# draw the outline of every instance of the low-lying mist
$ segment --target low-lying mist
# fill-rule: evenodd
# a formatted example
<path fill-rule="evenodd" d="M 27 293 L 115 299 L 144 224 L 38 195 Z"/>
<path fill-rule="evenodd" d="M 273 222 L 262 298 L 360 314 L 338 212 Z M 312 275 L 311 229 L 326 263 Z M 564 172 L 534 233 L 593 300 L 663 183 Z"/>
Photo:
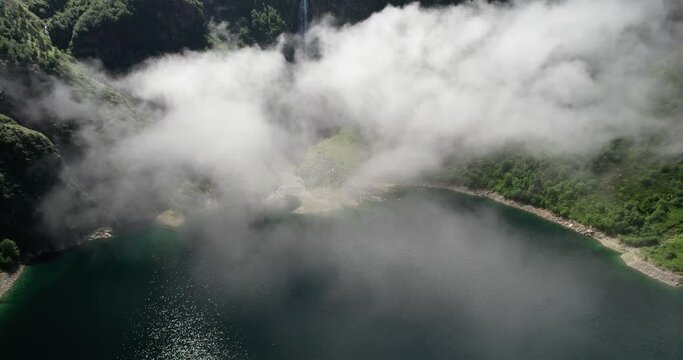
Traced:
<path fill-rule="evenodd" d="M 642 278 L 612 266 L 554 224 L 503 221 L 494 206 L 468 203 L 470 198 L 453 199 L 452 193 L 414 189 L 401 196 L 392 194 L 381 205 L 369 204 L 330 216 L 291 216 L 270 207 L 269 196 L 296 178 L 308 149 L 341 129 L 353 129 L 363 138 L 367 159 L 340 186 L 417 183 L 453 159 L 466 160 L 498 152 L 512 144 L 533 154 L 582 158 L 594 153 L 617 137 L 658 138 L 661 153 L 683 152 L 683 102 L 666 102 L 667 111 L 660 111 L 661 98 L 683 93 L 683 86 L 666 78 L 671 68 L 683 68 L 683 9 L 678 0 L 517 0 L 503 5 L 474 1 L 462 5 L 424 9 L 415 4 L 388 8 L 355 25 L 335 26 L 330 18 L 317 21 L 306 34 L 286 34 L 271 48 L 229 46 L 203 52 L 188 52 L 151 59 L 120 75 L 106 74 L 90 62 L 78 68 L 126 96 L 85 96 L 77 86 L 58 81 L 26 111 L 27 117 L 51 116 L 78 127 L 74 140 L 81 152 L 64 160 L 63 185 L 53 190 L 41 208 L 48 227 L 58 235 L 79 227 L 86 234 L 99 227 L 151 219 L 169 208 L 183 214 L 194 248 L 189 260 L 194 294 L 204 292 L 211 301 L 232 301 L 246 323 L 268 328 L 254 337 L 278 339 L 285 351 L 311 358 L 355 358 L 347 349 L 357 349 L 365 359 L 374 351 L 392 358 L 451 358 L 454 353 L 466 358 L 555 357 L 576 358 L 591 352 L 600 358 L 657 353 L 675 357 L 676 345 L 651 350 L 661 333 L 675 338 L 683 332 L 678 316 L 664 316 L 651 324 L 641 318 L 676 308 L 676 299 L 653 292 L 631 297 Z M 143 336 L 158 336 L 152 329 L 140 329 Z M 178 290 L 177 301 L 191 308 Z M 631 341 L 638 336 L 652 341 Z"/>
<path fill-rule="evenodd" d="M 610 334 L 619 312 L 655 307 L 655 297 L 634 299 L 626 295 L 634 285 L 623 279 L 633 279 L 587 247 L 578 246 L 576 235 L 553 224 L 547 224 L 511 209 L 498 209 L 482 200 L 462 198 L 447 191 L 413 189 L 393 196 L 383 204 L 364 207 L 333 218 L 313 217 L 272 223 L 255 230 L 242 222 L 220 221 L 235 218 L 229 209 L 212 213 L 215 218 L 203 218 L 192 231 L 207 242 L 200 246 L 190 259 L 194 285 L 203 296 L 219 303 L 218 308 L 240 309 L 226 317 L 237 332 L 264 339 L 251 356 L 270 358 L 292 358 L 311 357 L 334 359 L 378 357 L 404 359 L 420 358 L 445 359 L 471 355 L 482 358 L 520 357 L 531 358 L 574 358 L 578 353 L 609 357 L 627 348 L 636 351 L 641 344 L 623 339 L 634 337 L 631 332 L 613 347 L 604 345 L 603 330 Z M 169 284 L 171 293 L 183 293 L 173 285 Z M 605 290 L 604 279 L 610 279 L 610 291 Z M 644 334 L 654 330 L 642 324 Z M 279 352 L 270 354 L 270 345 Z M 672 330 L 678 320 L 671 319 Z"/>
<path fill-rule="evenodd" d="M 335 27 L 326 18 L 314 25 L 305 36 L 286 35 L 272 49 L 250 48 L 183 53 L 150 60 L 116 79 L 92 72 L 130 96 L 145 116 L 136 117 L 114 105 L 80 97 L 77 101 L 68 85 L 56 84 L 52 93 L 41 100 L 42 107 L 58 117 L 81 123 L 78 138 L 87 150 L 80 161 L 68 165 L 68 175 L 77 178 L 100 205 L 85 210 L 72 204 L 77 200 L 58 189 L 46 205 L 47 218 L 54 222 L 88 217 L 104 208 L 113 217 L 133 217 L 170 206 L 184 193 L 205 185 L 191 200 L 203 211 L 208 207 L 237 207 L 244 213 L 258 212 L 264 198 L 295 172 L 306 149 L 332 130 L 347 126 L 360 130 L 370 149 L 370 157 L 351 178 L 360 183 L 413 181 L 438 169 L 446 158 L 482 155 L 516 142 L 532 152 L 570 156 L 591 153 L 615 137 L 664 134 L 674 145 L 683 133 L 679 114 L 655 115 L 653 101 L 666 87 L 661 74 L 679 61 L 683 34 L 679 4 L 674 1 L 603 0 L 574 0 L 570 1 L 516 1 L 511 4 L 495 5 L 475 1 L 464 5 L 424 9 L 414 4 L 399 8 L 389 7 L 358 24 Z M 302 42 L 292 63 L 285 58 L 283 48 L 294 42 Z"/>

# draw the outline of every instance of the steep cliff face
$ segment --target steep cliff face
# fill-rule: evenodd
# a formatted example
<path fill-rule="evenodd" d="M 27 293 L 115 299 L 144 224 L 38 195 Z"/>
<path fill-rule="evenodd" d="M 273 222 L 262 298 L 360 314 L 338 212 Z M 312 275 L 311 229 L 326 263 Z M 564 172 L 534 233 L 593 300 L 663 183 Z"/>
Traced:
<path fill-rule="evenodd" d="M 68 0 L 21 0 L 27 7 L 30 11 L 42 19 L 46 19 L 52 17 L 54 14 L 65 6 Z"/>
<path fill-rule="evenodd" d="M 29 11 L 25 5 L 15 0 L 3 0 L 0 4 L 0 68 L 17 65 L 27 66 L 33 69 L 52 73 L 57 72 L 64 57 L 59 50 L 53 47 L 49 37 L 45 32 L 41 19 Z"/>
<path fill-rule="evenodd" d="M 22 94 L 16 94 L 12 81 L 29 82 L 39 76 L 60 75 L 66 68 L 69 58 L 58 49 L 54 47 L 44 29 L 42 20 L 30 11 L 26 3 L 15 0 L 2 0 L 0 4 L 0 238 L 8 237 L 15 240 L 21 249 L 30 251 L 41 247 L 41 237 L 36 230 L 40 216 L 37 209 L 41 201 L 58 181 L 61 167 L 61 161 L 53 144 L 44 134 L 27 128 L 4 114 L 9 114 L 22 111 L 25 107 L 19 106 L 12 98 Z"/>
<path fill-rule="evenodd" d="M 32 251 L 41 247 L 41 241 L 35 226 L 39 221 L 38 206 L 49 191 L 59 180 L 61 161 L 53 144 L 46 136 L 38 132 L 25 128 L 6 116 L 0 114 L 0 237 L 8 237 L 17 240 L 22 250 Z"/>
<path fill-rule="evenodd" d="M 106 67 L 113 70 L 125 69 L 151 56 L 180 51 L 184 49 L 200 49 L 208 46 L 209 30 L 207 24 L 210 19 L 216 22 L 227 21 L 232 32 L 238 35 L 246 44 L 257 43 L 265 45 L 273 42 L 282 31 L 296 32 L 301 27 L 300 0 L 71 0 L 8 0 L 4 3 L 20 3 L 23 8 L 32 11 L 31 28 L 41 33 L 40 37 L 44 37 L 46 30 L 54 46 L 79 58 L 100 58 Z M 407 0 L 309 0 L 308 20 L 313 21 L 329 14 L 333 15 L 339 23 L 358 22 L 389 5 L 401 6 L 415 1 Z M 435 6 L 457 4 L 464 0 L 421 0 L 422 6 Z M 263 14 L 271 14 L 277 21 L 275 25 L 269 24 L 263 30 Z"/>
<path fill-rule="evenodd" d="M 119 69 L 126 68 L 151 56 L 188 49 L 200 49 L 207 45 L 208 26 L 201 0 L 7 0 L 0 3 L 0 25 L 11 29 L 2 31 L 6 33 L 15 32 L 14 37 L 24 34 L 38 46 L 45 47 L 47 43 L 80 58 L 100 58 L 109 69 Z"/>
<path fill-rule="evenodd" d="M 38 106 L 35 101 L 53 90 L 56 78 L 69 85 L 77 96 L 115 105 L 122 109 L 130 109 L 130 117 L 136 117 L 127 98 L 108 86 L 91 77 L 76 64 L 72 57 L 53 45 L 46 29 L 49 19 L 43 19 L 30 11 L 40 5 L 54 6 L 53 11 L 61 11 L 59 2 L 50 0 L 0 0 L 0 239 L 10 238 L 18 244 L 24 256 L 30 256 L 75 243 L 88 229 L 79 232 L 71 222 L 59 229 L 59 236 L 50 237 L 54 232 L 47 234 L 43 213 L 45 209 L 45 200 L 57 187 L 65 189 L 69 195 L 81 196 L 79 179 L 60 180 L 64 159 L 80 157 L 81 144 L 73 140 L 78 124 L 68 119 L 58 119 L 49 107 Z M 61 3 L 66 6 L 75 1 Z"/>
<path fill-rule="evenodd" d="M 70 48 L 73 55 L 79 58 L 100 58 L 105 66 L 111 69 L 128 67 L 151 56 L 188 49 L 200 49 L 207 45 L 207 24 L 201 3 L 197 0 L 121 0 L 115 1 L 93 0 L 86 11 L 80 16 L 74 27 Z"/>
<path fill-rule="evenodd" d="M 63 50 L 68 50 L 76 23 L 89 7 L 92 1 L 93 0 L 67 0 L 61 7 L 55 8 L 53 13 L 50 17 L 46 19 L 46 28 L 53 43 L 57 47 Z"/>

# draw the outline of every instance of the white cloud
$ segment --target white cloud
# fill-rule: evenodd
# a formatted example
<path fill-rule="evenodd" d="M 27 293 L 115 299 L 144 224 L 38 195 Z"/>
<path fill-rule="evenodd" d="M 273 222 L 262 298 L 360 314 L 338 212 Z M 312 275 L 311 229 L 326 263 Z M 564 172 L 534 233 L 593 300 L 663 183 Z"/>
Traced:
<path fill-rule="evenodd" d="M 140 100 L 160 106 L 151 125 L 103 149 L 96 149 L 81 168 L 91 172 L 92 164 L 113 163 L 124 168 L 105 169 L 97 176 L 113 178 L 101 187 L 100 195 L 115 194 L 122 205 L 141 197 L 139 191 L 167 192 L 177 185 L 171 175 L 186 171 L 210 177 L 215 184 L 249 194 L 265 192 L 277 184 L 281 175 L 291 170 L 315 133 L 332 125 L 352 124 L 370 137 L 375 155 L 361 170 L 360 177 L 408 178 L 434 168 L 456 148 L 482 154 L 510 141 L 523 142 L 532 150 L 568 154 L 592 151 L 616 136 L 636 134 L 658 122 L 647 112 L 658 67 L 680 46 L 680 26 L 672 26 L 669 1 L 607 0 L 577 0 L 569 1 L 519 1 L 510 6 L 479 3 L 425 10 L 415 5 L 387 9 L 358 24 L 336 28 L 324 22 L 312 28 L 307 38 L 320 56 L 299 59 L 297 63 L 287 63 L 279 49 L 248 48 L 169 56 L 149 62 L 118 82 Z"/>

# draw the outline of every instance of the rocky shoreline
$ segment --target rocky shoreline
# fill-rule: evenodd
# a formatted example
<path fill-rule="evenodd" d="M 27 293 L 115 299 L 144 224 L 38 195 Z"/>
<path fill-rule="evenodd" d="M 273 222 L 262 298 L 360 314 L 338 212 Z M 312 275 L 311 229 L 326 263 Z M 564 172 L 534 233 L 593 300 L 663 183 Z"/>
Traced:
<path fill-rule="evenodd" d="M 486 198 L 508 206 L 528 212 L 572 230 L 580 234 L 591 237 L 599 242 L 604 246 L 620 253 L 622 259 L 626 265 L 650 277 L 667 285 L 675 287 L 683 287 L 683 276 L 657 266 L 645 260 L 639 248 L 630 247 L 622 243 L 617 239 L 609 236 L 602 232 L 594 228 L 562 217 L 548 210 L 521 203 L 507 198 L 499 194 L 489 190 L 475 190 L 459 186 L 454 186 L 434 184 L 420 184 L 420 186 L 431 188 L 446 189 L 474 196 Z"/>
<path fill-rule="evenodd" d="M 22 264 L 14 273 L 10 273 L 0 272 L 0 300 L 4 296 L 7 291 L 9 291 L 22 274 L 25 268 Z"/>
<path fill-rule="evenodd" d="M 365 186 L 365 193 L 383 193 L 396 186 L 414 186 L 439 189 L 445 189 L 487 199 L 521 210 L 528 212 L 581 234 L 593 238 L 606 247 L 620 253 L 622 259 L 626 265 L 664 284 L 674 287 L 683 287 L 683 276 L 659 267 L 645 259 L 640 249 L 628 246 L 616 239 L 594 228 L 562 217 L 548 210 L 525 204 L 512 200 L 490 190 L 479 190 L 458 186 L 434 183 L 406 184 L 376 183 Z M 302 206 L 295 210 L 296 213 L 319 213 L 341 208 L 355 206 L 364 201 L 357 196 L 348 196 L 340 197 L 340 195 L 331 196 L 329 189 L 327 192 L 315 191 L 302 191 L 296 194 L 302 201 Z"/>

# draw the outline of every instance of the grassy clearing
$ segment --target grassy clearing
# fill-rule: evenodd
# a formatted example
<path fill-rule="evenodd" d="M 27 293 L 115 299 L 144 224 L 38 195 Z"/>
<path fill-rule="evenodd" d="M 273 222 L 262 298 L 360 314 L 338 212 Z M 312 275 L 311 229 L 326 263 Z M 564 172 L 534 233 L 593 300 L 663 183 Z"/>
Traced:
<path fill-rule="evenodd" d="M 646 252 L 647 257 L 655 263 L 665 268 L 681 273 L 683 273 L 683 235 L 679 235 L 664 241 L 657 246 L 647 249 Z"/>
<path fill-rule="evenodd" d="M 368 159 L 370 151 L 365 140 L 358 130 L 350 127 L 343 127 L 336 135 L 324 140 L 310 148 L 306 153 L 301 165 L 298 170 L 298 174 L 303 179 L 305 184 L 312 187 L 321 186 L 340 186 L 353 172 L 357 170 L 364 161 Z"/>

